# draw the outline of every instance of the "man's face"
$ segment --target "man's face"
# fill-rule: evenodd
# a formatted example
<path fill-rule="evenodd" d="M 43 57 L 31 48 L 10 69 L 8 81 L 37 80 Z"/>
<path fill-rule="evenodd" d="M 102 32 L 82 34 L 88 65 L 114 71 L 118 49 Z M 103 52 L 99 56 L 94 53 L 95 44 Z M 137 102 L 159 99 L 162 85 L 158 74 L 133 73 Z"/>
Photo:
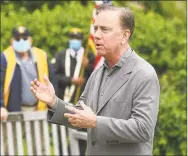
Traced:
<path fill-rule="evenodd" d="M 113 54 L 119 53 L 121 49 L 121 45 L 123 38 L 123 31 L 120 25 L 119 11 L 103 11 L 97 15 L 95 20 L 94 27 L 94 37 L 97 53 L 99 55 L 106 57 L 112 57 L 115 55 Z"/>
<path fill-rule="evenodd" d="M 69 44 L 69 48 L 73 49 L 76 53 L 79 49 L 80 49 L 82 45 L 82 41 L 81 38 L 76 37 L 72 37 L 71 39 L 70 37 Z"/>
<path fill-rule="evenodd" d="M 32 43 L 32 38 L 30 36 L 26 35 L 22 34 L 24 35 L 17 35 L 12 38 L 11 43 L 14 50 L 19 53 L 23 53 L 27 52 L 30 48 Z"/>

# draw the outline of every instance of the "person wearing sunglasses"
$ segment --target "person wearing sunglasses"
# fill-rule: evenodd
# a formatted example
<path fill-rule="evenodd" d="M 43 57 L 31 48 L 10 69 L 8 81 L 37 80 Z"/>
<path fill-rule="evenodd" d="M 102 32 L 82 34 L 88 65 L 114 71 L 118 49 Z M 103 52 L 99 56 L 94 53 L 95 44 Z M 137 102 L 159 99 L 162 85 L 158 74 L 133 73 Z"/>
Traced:
<path fill-rule="evenodd" d="M 47 56 L 46 52 L 41 49 L 32 46 L 32 38 L 29 29 L 23 26 L 18 26 L 12 30 L 11 45 L 1 53 L 1 64 L 0 68 L 1 74 L 1 83 L 0 87 L 2 95 L 0 100 L 1 112 L 1 120 L 7 120 L 8 112 L 29 111 L 44 110 L 46 109 L 46 105 L 35 98 L 32 94 L 29 87 L 30 86 L 30 82 L 33 78 L 37 78 L 44 82 L 43 75 L 47 75 L 51 79 L 53 83 L 55 82 L 54 77 L 52 80 L 52 71 L 48 64 Z"/>

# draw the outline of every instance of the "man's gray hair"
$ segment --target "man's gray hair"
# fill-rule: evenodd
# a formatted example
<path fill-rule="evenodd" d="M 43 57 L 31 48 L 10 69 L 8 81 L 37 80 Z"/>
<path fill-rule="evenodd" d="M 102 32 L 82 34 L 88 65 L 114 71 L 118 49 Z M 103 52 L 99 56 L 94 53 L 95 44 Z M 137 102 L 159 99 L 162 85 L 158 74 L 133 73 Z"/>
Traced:
<path fill-rule="evenodd" d="M 134 31 L 135 24 L 134 20 L 134 16 L 130 9 L 126 7 L 113 6 L 112 4 L 111 4 L 106 3 L 99 5 L 96 10 L 96 14 L 97 16 L 100 12 L 105 11 L 119 11 L 120 13 L 120 24 L 123 30 L 124 29 L 129 29 L 131 34 L 130 37 L 131 37 Z"/>

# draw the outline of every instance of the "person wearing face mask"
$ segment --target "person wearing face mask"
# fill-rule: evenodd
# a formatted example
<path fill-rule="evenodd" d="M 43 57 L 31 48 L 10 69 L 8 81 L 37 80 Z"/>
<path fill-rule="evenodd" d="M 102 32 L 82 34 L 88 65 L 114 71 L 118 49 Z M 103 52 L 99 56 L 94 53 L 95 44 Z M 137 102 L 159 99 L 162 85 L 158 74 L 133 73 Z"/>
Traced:
<path fill-rule="evenodd" d="M 32 46 L 32 39 L 29 31 L 26 27 L 22 26 L 17 26 L 19 27 L 14 28 L 12 32 L 11 45 L 1 53 L 1 64 L 0 68 L 1 76 L 1 83 L 0 87 L 2 95 L 0 100 L 1 108 L 1 120 L 7 120 L 8 112 L 29 111 L 38 111 L 46 109 L 46 105 L 40 101 L 35 98 L 31 92 L 29 87 L 30 85 L 30 81 L 34 78 L 41 79 L 39 80 L 44 81 L 43 77 L 46 75 L 52 80 L 53 84 L 55 84 L 55 79 L 51 77 L 53 74 L 52 70 L 48 65 L 47 54 L 41 49 Z"/>
<path fill-rule="evenodd" d="M 93 66 L 95 57 L 93 53 L 89 52 L 87 58 L 85 55 L 85 50 L 83 46 L 82 47 L 83 41 L 83 33 L 80 28 L 72 28 L 69 33 L 69 35 L 68 48 L 62 51 L 57 53 L 55 58 L 53 62 L 54 69 L 56 77 L 57 85 L 57 94 L 64 100 L 71 103 L 74 103 L 75 92 L 78 86 L 84 87 L 84 85 L 89 77 L 93 70 Z M 83 77 L 80 76 L 80 72 L 82 67 L 86 68 L 85 69 L 85 73 Z"/>
<path fill-rule="evenodd" d="M 85 50 L 83 46 L 82 47 L 83 41 L 83 33 L 80 28 L 72 28 L 69 33 L 69 35 L 68 48 L 58 53 L 53 61 L 54 63 L 54 68 L 56 77 L 57 85 L 57 89 L 56 91 L 60 98 L 65 101 L 74 104 L 76 93 L 76 89 L 80 86 L 82 91 L 89 77 L 93 70 L 93 68 L 95 57 L 93 53 L 89 52 L 87 58 L 85 55 Z M 80 151 L 82 155 L 84 155 L 86 147 L 86 145 L 85 141 L 80 140 Z M 85 68 L 84 76 L 80 76 L 81 68 Z"/>

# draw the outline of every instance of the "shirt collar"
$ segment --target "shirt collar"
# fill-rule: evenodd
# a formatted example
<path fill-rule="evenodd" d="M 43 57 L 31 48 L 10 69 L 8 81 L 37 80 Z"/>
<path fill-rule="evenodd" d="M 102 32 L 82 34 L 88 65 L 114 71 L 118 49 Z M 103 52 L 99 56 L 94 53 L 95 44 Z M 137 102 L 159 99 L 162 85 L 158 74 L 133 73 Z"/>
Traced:
<path fill-rule="evenodd" d="M 83 54 L 80 52 L 84 50 L 82 46 L 78 51 L 74 51 L 73 49 L 69 49 L 70 51 L 70 55 L 73 59 L 74 57 L 75 59 L 81 57 L 79 56 Z"/>
<path fill-rule="evenodd" d="M 130 55 L 132 51 L 132 50 L 129 46 L 128 50 L 123 53 L 124 54 L 120 56 L 120 59 L 112 68 L 116 66 L 121 68 L 125 62 L 125 61 Z M 105 66 L 108 70 L 109 69 L 108 65 L 106 60 L 105 59 L 103 66 L 104 64 L 104 68 Z"/>

